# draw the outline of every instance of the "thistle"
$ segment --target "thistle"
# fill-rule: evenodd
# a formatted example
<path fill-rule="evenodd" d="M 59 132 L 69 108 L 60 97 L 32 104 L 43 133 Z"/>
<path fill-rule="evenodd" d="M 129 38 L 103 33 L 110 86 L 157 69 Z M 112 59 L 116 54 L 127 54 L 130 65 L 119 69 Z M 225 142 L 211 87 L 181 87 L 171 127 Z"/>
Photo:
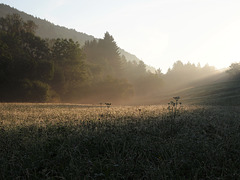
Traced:
<path fill-rule="evenodd" d="M 176 115 L 178 110 L 178 103 L 181 107 L 182 103 L 180 102 L 179 101 L 180 97 L 179 96 L 176 96 L 172 98 L 176 101 L 174 102 L 175 101 L 170 101 L 170 103 L 168 103 L 168 107 L 169 113 L 171 111 L 174 117 L 174 119 Z"/>
<path fill-rule="evenodd" d="M 105 105 L 109 108 L 111 105 L 111 103 L 105 103 Z"/>

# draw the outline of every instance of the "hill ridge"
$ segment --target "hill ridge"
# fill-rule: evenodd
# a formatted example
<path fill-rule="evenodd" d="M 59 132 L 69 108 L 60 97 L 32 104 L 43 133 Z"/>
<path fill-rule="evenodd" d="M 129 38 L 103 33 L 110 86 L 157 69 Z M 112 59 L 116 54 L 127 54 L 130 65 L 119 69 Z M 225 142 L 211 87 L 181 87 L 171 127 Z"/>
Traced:
<path fill-rule="evenodd" d="M 35 17 L 32 15 L 5 4 L 1 3 L 0 4 L 0 17 L 4 17 L 8 14 L 12 14 L 15 13 L 19 14 L 24 21 L 29 20 L 31 20 L 35 22 L 35 23 L 38 27 L 36 31 L 36 35 L 42 38 L 46 39 L 63 38 L 72 39 L 77 42 L 82 46 L 84 45 L 86 41 L 91 41 L 98 38 L 96 38 L 91 35 L 85 34 L 87 33 L 80 32 L 74 29 L 65 27 L 60 25 L 57 25 L 45 19 L 41 19 L 40 17 Z M 124 50 L 119 47 L 119 52 L 120 54 L 125 56 L 128 61 L 135 61 L 137 62 L 142 61 L 134 55 Z M 147 70 L 150 70 L 151 72 L 155 72 L 155 68 L 154 68 L 150 66 L 146 65 Z"/>

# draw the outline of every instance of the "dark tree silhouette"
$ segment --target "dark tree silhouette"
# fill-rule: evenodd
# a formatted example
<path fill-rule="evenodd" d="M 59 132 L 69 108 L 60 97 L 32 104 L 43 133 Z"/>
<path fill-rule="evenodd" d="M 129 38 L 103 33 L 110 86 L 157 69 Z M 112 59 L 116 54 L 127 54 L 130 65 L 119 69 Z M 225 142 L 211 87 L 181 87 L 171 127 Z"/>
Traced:
<path fill-rule="evenodd" d="M 240 63 L 232 63 L 229 68 L 226 72 L 233 78 L 238 79 L 240 80 Z"/>

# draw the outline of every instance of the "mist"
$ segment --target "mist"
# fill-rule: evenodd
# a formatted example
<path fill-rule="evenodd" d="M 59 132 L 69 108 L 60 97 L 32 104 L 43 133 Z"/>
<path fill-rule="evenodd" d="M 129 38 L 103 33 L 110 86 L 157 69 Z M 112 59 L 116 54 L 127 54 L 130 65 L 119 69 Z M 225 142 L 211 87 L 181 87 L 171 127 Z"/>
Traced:
<path fill-rule="evenodd" d="M 189 62 L 184 64 L 184 59 L 176 61 L 166 73 L 162 72 L 161 68 L 155 69 L 148 66 L 142 61 L 138 59 L 134 56 L 122 51 L 118 46 L 114 38 L 109 32 L 105 32 L 102 38 L 96 39 L 92 37 L 81 45 L 76 41 L 70 38 L 50 38 L 46 39 L 38 36 L 36 32 L 39 28 L 34 21 L 29 20 L 27 21 L 23 20 L 19 14 L 10 14 L 1 18 L 0 41 L 2 49 L 1 54 L 0 78 L 1 86 L 0 91 L 2 95 L 0 101 L 7 102 L 42 102 L 92 104 L 106 103 L 130 105 L 135 104 L 143 105 L 146 104 L 165 104 L 174 96 L 182 95 L 182 99 L 188 99 L 195 93 L 185 91 L 204 85 L 209 86 L 214 83 L 220 83 L 233 81 L 237 81 L 238 74 L 240 70 L 238 63 L 232 64 L 227 72 L 220 73 L 216 68 L 207 64 L 203 66 Z"/>

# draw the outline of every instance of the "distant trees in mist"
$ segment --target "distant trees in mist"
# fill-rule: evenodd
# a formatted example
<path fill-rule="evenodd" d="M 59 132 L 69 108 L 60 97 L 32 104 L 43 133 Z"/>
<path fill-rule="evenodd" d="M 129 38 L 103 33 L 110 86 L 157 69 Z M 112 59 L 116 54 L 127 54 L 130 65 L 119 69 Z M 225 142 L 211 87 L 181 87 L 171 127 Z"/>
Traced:
<path fill-rule="evenodd" d="M 18 101 L 41 102 L 52 101 L 75 102 L 86 102 L 109 101 L 126 100 L 136 95 L 152 91 L 153 89 L 158 88 L 162 81 L 159 77 L 146 71 L 146 65 L 142 62 L 139 63 L 126 61 L 125 57 L 120 55 L 118 51 L 118 47 L 112 36 L 107 31 L 103 39 L 95 40 L 86 42 L 82 47 L 71 39 L 42 39 L 35 35 L 36 26 L 33 21 L 23 21 L 19 15 L 13 14 L 0 19 L 0 81 L 1 85 L 0 90 L 0 101 Z"/>
<path fill-rule="evenodd" d="M 170 86 L 174 86 L 174 87 L 182 85 L 183 86 L 190 82 L 198 80 L 206 77 L 214 73 L 215 72 L 215 68 L 206 64 L 205 66 L 201 67 L 199 63 L 196 65 L 192 63 L 189 62 L 185 64 L 183 63 L 179 60 L 173 64 L 173 67 L 168 69 L 168 71 L 165 76 L 165 80 L 168 84 Z"/>
<path fill-rule="evenodd" d="M 235 79 L 240 80 L 240 63 L 232 63 L 229 68 L 226 72 L 231 76 L 231 78 Z"/>
<path fill-rule="evenodd" d="M 33 21 L 23 21 L 19 15 L 13 14 L 0 19 L 0 95 L 0 101 L 49 102 L 74 102 L 83 103 L 114 102 L 124 102 L 134 98 L 142 98 L 151 96 L 157 94 L 164 87 L 173 85 L 177 86 L 183 83 L 189 82 L 195 79 L 207 76 L 213 72 L 213 68 L 208 66 L 201 67 L 190 63 L 184 64 L 180 61 L 176 62 L 170 70 L 164 75 L 159 68 L 154 74 L 148 71 L 143 61 L 138 62 L 134 61 L 127 61 L 125 57 L 120 55 L 118 46 L 111 35 L 107 31 L 102 39 L 87 41 L 82 46 L 71 39 L 42 39 L 34 34 L 37 28 Z M 232 73 L 235 72 L 235 66 L 228 72 Z"/>

